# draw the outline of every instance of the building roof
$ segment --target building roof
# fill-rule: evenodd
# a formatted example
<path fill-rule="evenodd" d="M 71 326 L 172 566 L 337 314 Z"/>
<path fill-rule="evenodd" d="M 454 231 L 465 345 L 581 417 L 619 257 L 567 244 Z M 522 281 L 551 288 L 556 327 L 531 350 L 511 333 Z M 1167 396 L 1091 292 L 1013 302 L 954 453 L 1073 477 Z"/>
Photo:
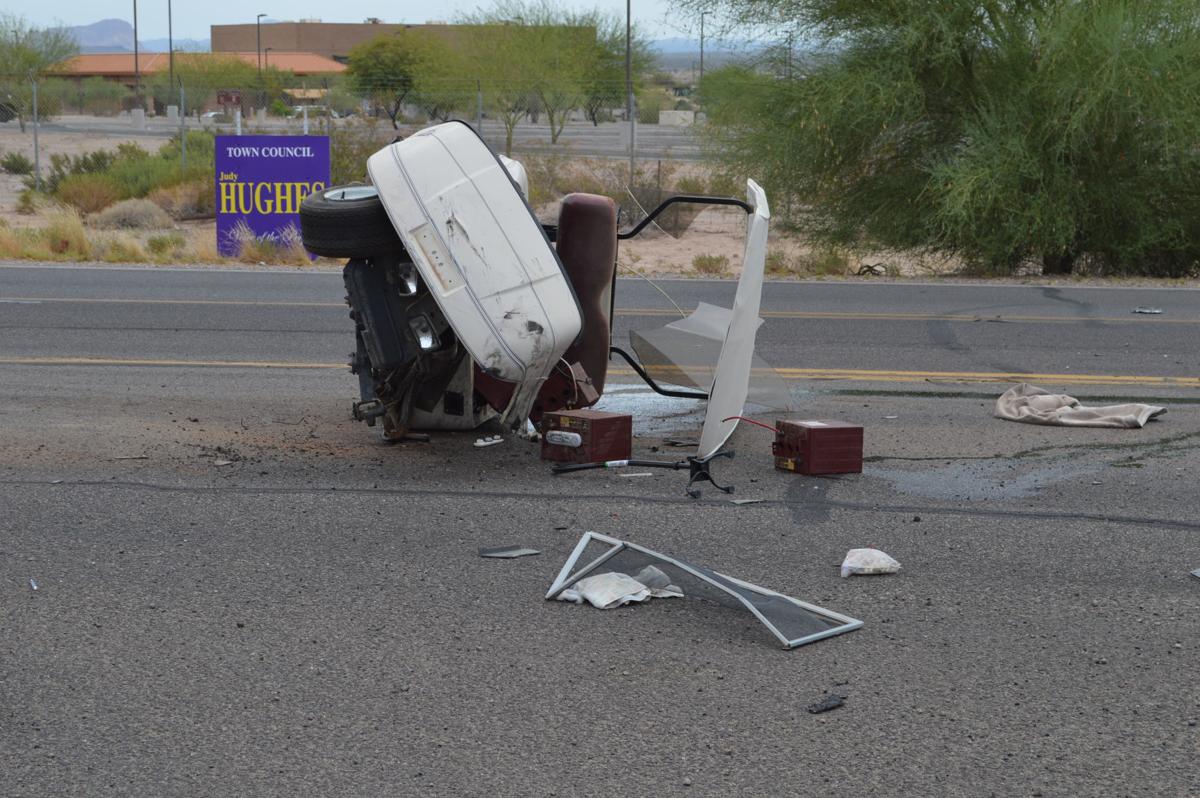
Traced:
<path fill-rule="evenodd" d="M 132 78 L 135 74 L 133 53 L 94 53 L 75 56 L 53 70 L 54 74 L 83 77 L 96 76 Z M 345 65 L 324 56 L 308 52 L 282 52 L 273 50 L 262 52 L 263 66 L 300 75 L 337 73 L 346 71 Z M 237 58 L 251 66 L 258 67 L 259 55 L 256 51 L 244 52 L 198 53 L 175 53 L 176 64 L 200 60 Z M 139 53 L 136 61 L 142 75 L 168 71 L 170 58 L 167 53 Z"/>

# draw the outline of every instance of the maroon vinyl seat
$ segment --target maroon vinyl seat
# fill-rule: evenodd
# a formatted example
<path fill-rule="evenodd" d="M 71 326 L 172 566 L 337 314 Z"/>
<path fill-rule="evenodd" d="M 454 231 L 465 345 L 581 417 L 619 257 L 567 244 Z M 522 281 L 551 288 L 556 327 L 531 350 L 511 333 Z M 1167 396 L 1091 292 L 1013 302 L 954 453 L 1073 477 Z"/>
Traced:
<path fill-rule="evenodd" d="M 612 291 L 616 265 L 617 243 L 617 207 L 612 199 L 600 195 L 573 193 L 563 199 L 559 216 L 556 243 L 557 253 L 579 302 L 582 318 L 581 332 L 577 340 L 564 354 L 562 363 L 553 371 L 540 392 L 531 415 L 537 421 L 542 413 L 565 408 L 581 408 L 594 404 L 602 393 L 606 378 L 610 344 Z"/>

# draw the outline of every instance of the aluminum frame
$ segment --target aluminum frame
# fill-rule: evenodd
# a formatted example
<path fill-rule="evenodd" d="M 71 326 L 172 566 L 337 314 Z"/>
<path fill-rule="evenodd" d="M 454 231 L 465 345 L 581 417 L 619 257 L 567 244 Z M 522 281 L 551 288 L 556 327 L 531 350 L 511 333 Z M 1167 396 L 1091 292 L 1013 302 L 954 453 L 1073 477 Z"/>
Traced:
<path fill-rule="evenodd" d="M 676 568 L 733 598 L 755 616 L 779 641 L 784 649 L 790 649 L 855 630 L 863 625 L 862 621 L 741 580 L 709 569 L 701 569 L 677 558 L 666 555 L 640 545 L 594 532 L 588 531 L 580 539 L 560 570 L 546 595 L 546 600 L 554 600 L 563 592 L 625 550 L 631 550 Z M 743 596 L 711 577 L 709 573 L 742 589 L 768 598 L 781 599 L 822 618 L 839 624 L 826 630 L 797 638 L 790 639 Z M 578 569 L 572 570 L 593 540 L 608 545 L 609 549 Z"/>

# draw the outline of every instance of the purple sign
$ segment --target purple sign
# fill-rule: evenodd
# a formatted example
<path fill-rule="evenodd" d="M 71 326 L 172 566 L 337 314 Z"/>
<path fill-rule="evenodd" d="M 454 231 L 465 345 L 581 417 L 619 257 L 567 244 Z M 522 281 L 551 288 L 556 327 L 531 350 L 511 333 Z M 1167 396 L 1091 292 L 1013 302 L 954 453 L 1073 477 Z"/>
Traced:
<path fill-rule="evenodd" d="M 268 238 L 285 247 L 300 242 L 299 207 L 305 197 L 328 186 L 330 175 L 329 138 L 324 136 L 288 136 L 254 135 L 250 136 L 216 136 L 215 162 L 217 238 L 218 252 L 224 256 L 236 256 L 245 242 L 256 239 Z"/>

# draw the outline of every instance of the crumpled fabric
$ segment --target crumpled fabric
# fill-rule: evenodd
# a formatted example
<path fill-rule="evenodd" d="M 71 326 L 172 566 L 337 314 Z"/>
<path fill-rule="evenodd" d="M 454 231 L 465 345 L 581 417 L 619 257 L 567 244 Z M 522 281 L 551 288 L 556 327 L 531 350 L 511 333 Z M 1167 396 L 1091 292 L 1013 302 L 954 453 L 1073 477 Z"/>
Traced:
<path fill-rule="evenodd" d="M 670 583 L 670 578 L 660 569 L 652 565 L 648 565 L 632 577 L 626 574 L 615 572 L 604 573 L 580 579 L 572 588 L 560 592 L 558 599 L 580 604 L 585 601 L 599 609 L 610 609 L 637 602 L 643 602 L 652 598 L 684 597 L 680 588 Z"/>
<path fill-rule="evenodd" d="M 1026 383 L 1021 383 L 1006 391 L 997 400 L 994 415 L 1002 419 L 1033 424 L 1114 428 L 1141 428 L 1150 420 L 1166 412 L 1166 407 L 1144 404 L 1128 404 L 1094 407 L 1083 406 L 1073 397 L 1061 394 L 1053 394 L 1039 387 Z"/>

